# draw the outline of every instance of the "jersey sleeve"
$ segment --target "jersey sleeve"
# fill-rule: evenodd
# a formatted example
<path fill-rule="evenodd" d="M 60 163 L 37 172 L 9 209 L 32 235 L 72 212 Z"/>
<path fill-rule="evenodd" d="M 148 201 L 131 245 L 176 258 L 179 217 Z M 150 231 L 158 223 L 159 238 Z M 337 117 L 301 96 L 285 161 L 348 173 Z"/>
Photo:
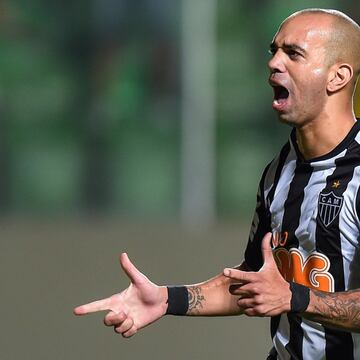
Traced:
<path fill-rule="evenodd" d="M 245 252 L 245 261 L 248 266 L 254 271 L 258 271 L 261 267 L 263 263 L 262 255 L 261 250 L 261 243 L 264 236 L 267 232 L 271 231 L 271 219 L 269 210 L 268 210 L 264 193 L 264 184 L 266 175 L 270 166 L 270 163 L 265 169 L 262 176 L 258 189 L 257 196 L 257 202 L 250 230 L 249 238 Z"/>

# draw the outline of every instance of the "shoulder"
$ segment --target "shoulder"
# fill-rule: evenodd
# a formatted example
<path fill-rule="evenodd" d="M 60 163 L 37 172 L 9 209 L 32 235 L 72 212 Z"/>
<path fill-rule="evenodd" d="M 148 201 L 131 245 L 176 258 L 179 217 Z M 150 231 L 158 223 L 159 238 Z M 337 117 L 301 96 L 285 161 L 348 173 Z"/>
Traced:
<path fill-rule="evenodd" d="M 283 146 L 278 154 L 268 163 L 263 172 L 261 179 L 261 188 L 265 189 L 272 186 L 279 178 L 284 167 L 289 160 L 293 157 L 288 155 L 292 152 L 292 148 L 288 140 Z"/>

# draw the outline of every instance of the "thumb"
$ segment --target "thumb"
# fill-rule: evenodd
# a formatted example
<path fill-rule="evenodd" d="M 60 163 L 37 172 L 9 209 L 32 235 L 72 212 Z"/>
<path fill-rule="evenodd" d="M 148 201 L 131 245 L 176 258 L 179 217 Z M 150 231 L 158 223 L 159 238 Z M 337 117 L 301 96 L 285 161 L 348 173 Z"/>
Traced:
<path fill-rule="evenodd" d="M 144 276 L 133 264 L 126 253 L 122 253 L 120 256 L 120 264 L 122 268 L 132 283 L 136 284 L 140 282 L 145 278 L 145 274 Z"/>
<path fill-rule="evenodd" d="M 275 262 L 271 246 L 272 233 L 268 232 L 269 233 L 266 233 L 262 240 L 261 248 L 263 259 L 263 267 L 270 264 L 274 264 Z"/>

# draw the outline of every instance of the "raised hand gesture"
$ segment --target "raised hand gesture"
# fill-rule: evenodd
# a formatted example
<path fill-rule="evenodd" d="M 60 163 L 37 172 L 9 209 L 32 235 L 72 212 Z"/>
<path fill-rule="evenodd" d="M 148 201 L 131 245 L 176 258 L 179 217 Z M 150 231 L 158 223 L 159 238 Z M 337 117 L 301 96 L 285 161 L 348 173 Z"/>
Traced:
<path fill-rule="evenodd" d="M 290 307 L 291 293 L 288 282 L 281 275 L 275 262 L 270 244 L 271 238 L 271 233 L 267 233 L 262 240 L 261 249 L 264 262 L 262 267 L 258 272 L 244 271 L 233 269 L 224 269 L 224 275 L 233 281 L 238 283 L 230 286 L 230 290 L 231 294 L 239 296 L 238 304 L 243 310 L 246 315 L 251 316 L 273 316 L 290 311 Z"/>
<path fill-rule="evenodd" d="M 130 284 L 128 288 L 121 292 L 106 298 L 76 307 L 73 312 L 77 315 L 84 315 L 95 312 L 109 310 L 104 319 L 105 325 L 114 327 L 115 331 L 122 334 L 122 336 L 127 338 L 132 336 L 140 329 L 148 325 L 162 317 L 165 313 L 167 308 L 167 288 L 159 286 L 153 283 L 133 265 L 127 255 L 124 252 L 120 257 L 120 263 L 122 268 L 130 280 Z"/>

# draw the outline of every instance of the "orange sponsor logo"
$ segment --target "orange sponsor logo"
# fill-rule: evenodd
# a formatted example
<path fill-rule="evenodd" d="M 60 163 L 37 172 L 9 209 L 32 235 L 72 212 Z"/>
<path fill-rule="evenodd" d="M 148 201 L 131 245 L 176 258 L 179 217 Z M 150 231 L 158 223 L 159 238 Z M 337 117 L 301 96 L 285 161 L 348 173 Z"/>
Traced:
<path fill-rule="evenodd" d="M 271 244 L 273 248 L 273 249 L 279 247 L 277 246 L 281 246 L 283 247 L 286 245 L 289 235 L 287 231 L 282 232 L 274 231 L 272 234 Z"/>
<path fill-rule="evenodd" d="M 334 291 L 334 278 L 328 271 L 330 267 L 330 260 L 323 254 L 316 252 L 311 253 L 309 256 L 305 257 L 298 249 L 294 248 L 288 250 L 284 248 L 278 248 L 273 250 L 274 258 L 281 274 L 288 281 L 292 281 L 318 290 L 332 292 Z"/>

